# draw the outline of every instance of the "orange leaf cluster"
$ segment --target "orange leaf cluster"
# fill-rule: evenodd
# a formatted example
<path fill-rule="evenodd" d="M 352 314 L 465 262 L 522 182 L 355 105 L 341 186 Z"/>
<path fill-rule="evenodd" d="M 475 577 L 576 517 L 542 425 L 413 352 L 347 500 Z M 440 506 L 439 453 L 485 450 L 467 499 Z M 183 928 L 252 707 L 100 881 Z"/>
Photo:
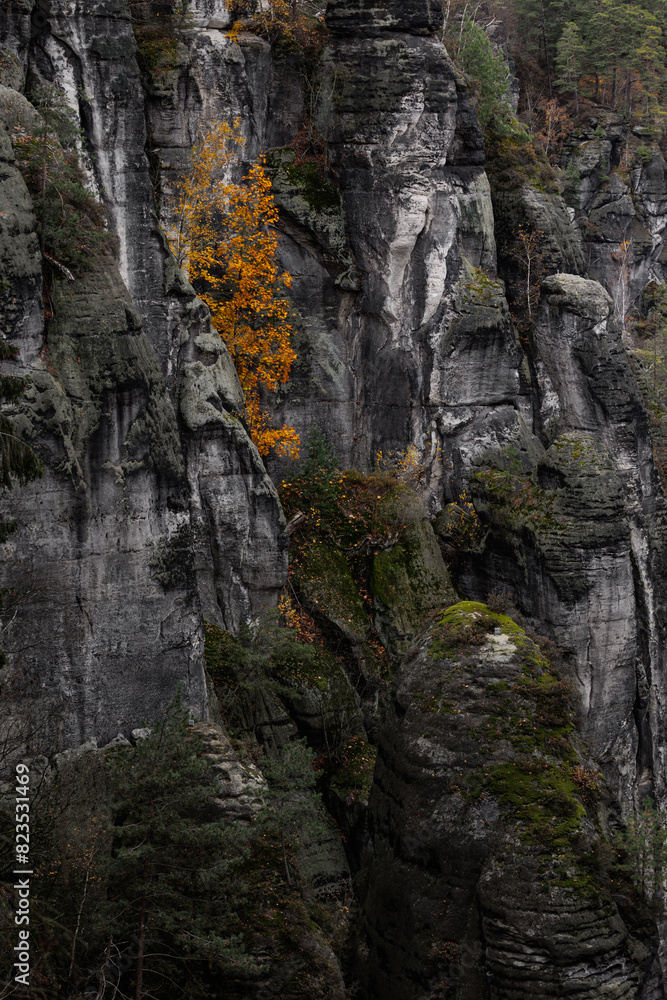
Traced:
<path fill-rule="evenodd" d="M 287 381 L 296 355 L 291 345 L 290 305 L 283 292 L 292 285 L 290 274 L 280 271 L 277 261 L 278 235 L 274 228 L 279 215 L 271 192 L 271 182 L 261 164 L 254 164 L 239 185 L 225 179 L 237 145 L 241 145 L 238 120 L 232 127 L 226 123 L 214 123 L 193 151 L 191 171 L 177 190 L 174 201 L 174 224 L 170 243 L 180 266 L 184 267 L 211 312 L 213 324 L 228 347 L 245 394 L 247 415 L 252 438 L 263 456 L 273 448 L 280 453 L 297 459 L 300 440 L 293 427 L 272 428 L 262 399 Z"/>

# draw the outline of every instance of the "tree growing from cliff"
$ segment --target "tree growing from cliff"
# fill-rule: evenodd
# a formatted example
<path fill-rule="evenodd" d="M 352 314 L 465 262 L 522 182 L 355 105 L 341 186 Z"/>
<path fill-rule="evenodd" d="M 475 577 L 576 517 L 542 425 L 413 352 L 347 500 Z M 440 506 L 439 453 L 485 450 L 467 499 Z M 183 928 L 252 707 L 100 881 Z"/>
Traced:
<path fill-rule="evenodd" d="M 503 57 L 494 48 L 485 30 L 470 20 L 464 20 L 460 34 L 459 57 L 465 71 L 472 80 L 478 118 L 483 129 L 490 129 L 500 134 L 513 131 L 513 117 L 509 103 L 509 94 L 508 90 L 509 74 Z"/>
<path fill-rule="evenodd" d="M 526 278 L 525 292 L 526 296 L 526 304 L 529 320 L 532 320 L 533 309 L 536 305 L 539 294 L 539 281 L 541 276 L 538 272 L 542 259 L 542 253 L 541 249 L 545 235 L 531 228 L 519 225 L 513 233 L 513 242 L 507 250 L 508 256 L 512 257 L 525 272 Z"/>
<path fill-rule="evenodd" d="M 177 188 L 172 202 L 172 231 L 169 242 L 180 266 L 184 267 L 197 290 L 210 309 L 214 326 L 228 347 L 244 390 L 251 437 L 263 456 L 273 449 L 292 458 L 298 457 L 299 439 L 294 429 L 285 424 L 280 428 L 272 428 L 265 400 L 288 380 L 296 354 L 291 345 L 292 326 L 289 322 L 290 305 L 284 294 L 292 282 L 289 274 L 281 271 L 277 263 L 278 235 L 274 228 L 279 215 L 271 191 L 271 183 L 261 163 L 252 166 L 240 184 L 230 183 L 228 176 L 235 149 L 242 145 L 237 121 L 233 127 L 221 122 L 212 125 L 193 150 L 191 171 Z"/>
<path fill-rule="evenodd" d="M 539 106 L 540 114 L 544 116 L 541 130 L 537 134 L 537 138 L 543 143 L 545 155 L 549 158 L 552 163 L 556 163 L 559 148 L 563 141 L 570 133 L 574 124 L 567 114 L 566 110 L 555 100 L 543 101 Z"/>

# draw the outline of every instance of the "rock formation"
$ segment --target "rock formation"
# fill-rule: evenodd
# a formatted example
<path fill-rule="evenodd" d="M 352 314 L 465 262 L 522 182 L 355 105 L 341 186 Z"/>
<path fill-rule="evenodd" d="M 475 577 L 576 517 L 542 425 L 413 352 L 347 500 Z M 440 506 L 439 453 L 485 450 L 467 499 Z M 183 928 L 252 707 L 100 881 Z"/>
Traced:
<path fill-rule="evenodd" d="M 3 584 L 18 593 L 5 646 L 11 655 L 6 680 L 54 713 L 50 738 L 70 744 L 129 730 L 163 709 L 180 683 L 196 715 L 207 716 L 202 656 L 202 615 L 233 629 L 276 600 L 286 570 L 286 540 L 275 490 L 243 425 L 242 393 L 226 349 L 211 327 L 208 312 L 173 263 L 156 222 L 145 142 L 144 104 L 128 9 L 125 4 L 60 4 L 44 9 L 13 3 L 0 24 L 0 44 L 13 53 L 24 71 L 73 95 L 86 139 L 92 181 L 104 199 L 118 243 L 118 267 L 110 261 L 73 285 L 57 284 L 51 319 L 42 313 L 39 261 L 27 192 L 3 138 L 6 251 L 3 260 L 3 299 L 12 324 L 5 334 L 20 348 L 20 368 L 32 378 L 16 422 L 46 462 L 46 479 L 4 499 L 8 511 L 18 510 L 19 529 L 9 539 L 2 564 Z"/>
<path fill-rule="evenodd" d="M 506 616 L 490 613 L 484 605 L 465 602 L 450 609 L 414 645 L 403 661 L 390 717 L 381 738 L 370 804 L 373 856 L 366 907 L 369 938 L 366 995 L 384 1000 L 444 997 L 453 989 L 468 997 L 660 996 L 656 970 L 650 969 L 654 944 L 642 938 L 647 926 L 639 902 L 614 888 L 605 871 L 600 839 L 588 815 L 595 817 L 595 792 L 584 809 L 579 784 L 590 765 L 567 741 L 571 725 L 563 712 L 563 691 L 538 648 Z"/>
<path fill-rule="evenodd" d="M 656 153 L 622 177 L 605 178 L 621 155 L 622 128 L 611 118 L 578 136 L 568 155 L 580 178 L 568 202 L 523 175 L 509 185 L 486 175 L 483 137 L 465 85 L 438 36 L 442 8 L 431 0 L 329 0 L 326 43 L 309 62 L 296 50 L 279 53 L 251 31 L 228 32 L 234 5 L 195 0 L 190 20 L 162 50 L 148 45 L 141 25 L 160 13 L 158 0 L 136 5 L 134 29 L 127 0 L 10 0 L 0 19 L 0 321 L 30 385 L 10 415 L 45 463 L 45 479 L 3 497 L 3 517 L 19 521 L 3 548 L 0 576 L 6 589 L 4 682 L 16 712 L 48 719 L 43 741 L 48 752 L 128 732 L 159 714 L 180 684 L 193 713 L 206 721 L 210 708 L 202 659 L 203 618 L 234 633 L 276 602 L 287 572 L 287 536 L 276 491 L 246 430 L 239 381 L 206 309 L 171 257 L 158 221 L 170 223 L 169 194 L 198 138 L 214 120 L 238 121 L 244 145 L 229 171 L 237 180 L 263 151 L 281 215 L 281 263 L 292 275 L 298 362 L 273 411 L 305 437 L 315 426 L 325 430 L 344 468 L 371 469 L 377 454 L 416 448 L 423 464 L 422 500 L 399 488 L 385 501 L 403 532 L 368 557 L 368 591 L 359 588 L 342 545 L 320 539 L 295 558 L 291 589 L 330 642 L 320 688 L 342 693 L 345 739 L 378 742 L 378 763 L 370 796 L 330 791 L 328 803 L 348 837 L 348 861 L 367 870 L 355 966 L 369 1000 L 438 1000 L 453 988 L 469 1000 L 542 996 L 657 1000 L 662 994 L 655 923 L 628 882 L 613 890 L 606 860 L 610 838 L 649 794 L 665 807 L 666 506 L 654 459 L 651 427 L 623 342 L 618 305 L 664 275 L 665 164 Z M 38 114 L 28 100 L 41 83 L 63 90 L 85 136 L 84 164 L 90 187 L 104 203 L 118 249 L 80 278 L 44 283 L 32 203 L 12 153 L 13 126 Z M 260 690 L 261 718 L 247 727 L 271 751 L 299 729 L 320 752 L 327 741 L 321 698 L 299 678 L 280 699 Z M 508 302 L 515 294 L 505 236 L 526 221 L 542 233 L 545 277 L 531 335 L 514 326 Z M 242 766 L 217 728 L 210 742 L 240 819 L 249 820 L 262 780 Z M 563 661 L 554 665 L 521 627 L 485 606 L 499 591 L 509 591 L 526 626 L 558 643 Z M 293 143 L 308 119 L 322 137 L 326 170 L 299 161 Z M 379 635 L 396 672 L 390 705 L 369 682 Z M 450 565 L 454 586 L 471 602 L 443 611 L 457 600 L 436 539 L 449 558 L 461 530 L 471 541 Z M 347 882 L 347 866 L 337 841 L 330 882 Z"/>

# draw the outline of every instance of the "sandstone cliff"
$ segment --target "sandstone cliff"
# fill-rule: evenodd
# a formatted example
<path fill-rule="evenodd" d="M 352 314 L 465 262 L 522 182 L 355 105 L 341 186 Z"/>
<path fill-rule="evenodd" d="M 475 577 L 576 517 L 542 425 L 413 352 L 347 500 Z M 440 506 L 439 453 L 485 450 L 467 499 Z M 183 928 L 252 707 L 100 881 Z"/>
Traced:
<path fill-rule="evenodd" d="M 264 663 L 264 687 L 238 706 L 239 726 L 273 752 L 299 729 L 320 753 L 329 739 L 322 692 L 343 692 L 338 720 L 345 737 L 380 749 L 371 790 L 331 780 L 325 799 L 347 837 L 348 862 L 362 871 L 359 921 L 347 978 L 357 975 L 369 1000 L 444 998 L 450 988 L 469 1000 L 538 996 L 662 997 L 655 921 L 628 882 L 613 890 L 606 860 L 610 839 L 649 795 L 666 806 L 665 776 L 665 506 L 650 424 L 618 322 L 619 296 L 637 297 L 649 280 L 663 280 L 664 164 L 657 155 L 624 180 L 602 181 L 622 137 L 613 120 L 572 147 L 580 178 L 576 208 L 524 177 L 512 191 L 486 176 L 484 139 L 465 85 L 439 37 L 439 4 L 330 0 L 316 57 L 276 46 L 249 31 L 226 32 L 234 17 L 221 2 L 198 0 L 167 55 L 137 46 L 126 0 L 13 0 L 0 11 L 0 49 L 9 54 L 0 91 L 0 244 L 2 333 L 21 349 L 18 365 L 31 381 L 12 418 L 46 464 L 46 479 L 3 497 L 3 514 L 20 522 L 2 551 L 2 586 L 11 590 L 3 636 L 6 691 L 48 722 L 45 750 L 111 737 L 159 714 L 179 684 L 195 714 L 205 719 L 211 708 L 203 665 L 203 618 L 232 634 L 276 602 L 287 577 L 287 536 L 277 493 L 244 426 L 242 393 L 230 359 L 203 305 L 170 256 L 158 222 L 169 223 L 169 191 L 207 124 L 240 118 L 245 145 L 231 169 L 236 177 L 263 151 L 281 213 L 281 264 L 292 273 L 298 362 L 273 411 L 305 437 L 315 426 L 327 432 L 343 468 L 372 469 L 376 453 L 417 448 L 423 463 L 422 496 L 382 493 L 401 529 L 367 554 L 363 586 L 349 550 L 322 537 L 295 536 L 292 589 L 328 648 L 314 686 L 299 675 L 277 690 Z M 32 203 L 13 157 L 10 130 L 41 82 L 60 87 L 83 128 L 89 185 L 104 203 L 118 251 L 73 283 L 61 279 L 44 286 Z M 508 303 L 517 294 L 503 234 L 527 221 L 544 234 L 545 279 L 530 336 L 515 327 Z M 525 625 L 557 642 L 563 658 L 555 665 L 516 623 L 475 603 L 444 613 L 455 588 L 471 602 L 508 590 Z M 321 172 L 296 161 L 295 138 L 307 122 L 316 127 L 327 155 Z M 477 509 L 474 538 L 451 557 L 463 500 Z M 394 673 L 393 692 L 378 666 L 378 641 Z M 340 885 L 347 879 L 339 845 L 330 851 Z M 158 16 L 160 3 L 133 4 L 143 19 Z M 613 256 L 631 231 L 631 263 Z M 450 564 L 451 580 L 427 517 L 434 522 Z M 276 480 L 285 466 L 270 460 Z"/>
<path fill-rule="evenodd" d="M 210 326 L 208 312 L 174 265 L 157 226 L 145 144 L 144 104 L 128 8 L 125 4 L 62 4 L 41 8 L 13 3 L 2 12 L 0 44 L 15 55 L 24 75 L 60 85 L 71 97 L 86 137 L 92 182 L 104 201 L 118 242 L 118 261 L 98 266 L 84 281 L 58 284 L 46 318 L 43 312 L 40 267 L 27 193 L 4 138 L 4 300 L 13 303 L 6 335 L 20 348 L 20 368 L 32 378 L 17 420 L 46 462 L 46 480 L 4 498 L 10 512 L 18 509 L 19 530 L 10 537 L 2 564 L 3 584 L 18 593 L 5 644 L 11 655 L 6 677 L 22 698 L 28 692 L 55 713 L 51 724 L 67 744 L 129 730 L 165 707 L 180 682 L 197 716 L 208 713 L 202 661 L 202 615 L 232 629 L 275 601 L 286 571 L 286 542 L 276 492 L 244 428 L 242 393 L 226 349 Z M 7 124 L 24 98 L 17 94 L 4 102 Z"/>

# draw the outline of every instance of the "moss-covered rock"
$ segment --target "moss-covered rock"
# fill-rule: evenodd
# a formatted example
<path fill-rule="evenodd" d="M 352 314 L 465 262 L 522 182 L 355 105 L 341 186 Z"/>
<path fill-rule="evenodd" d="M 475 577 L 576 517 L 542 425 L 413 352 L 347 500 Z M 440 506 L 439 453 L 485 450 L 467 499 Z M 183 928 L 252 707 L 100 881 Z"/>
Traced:
<path fill-rule="evenodd" d="M 347 290 L 358 286 L 347 238 L 340 191 L 320 166 L 313 161 L 297 162 L 296 152 L 290 146 L 282 149 L 270 151 L 267 157 L 267 166 L 272 182 L 275 201 L 286 223 L 298 226 L 309 236 L 316 254 L 337 278 L 337 283 Z"/>
<path fill-rule="evenodd" d="M 23 90 L 24 80 L 24 74 L 20 62 L 14 53 L 9 51 L 0 49 L 0 85 L 19 91 Z"/>
<path fill-rule="evenodd" d="M 334 545 L 323 541 L 312 545 L 300 553 L 294 568 L 293 579 L 303 597 L 314 610 L 324 616 L 332 625 L 353 642 L 363 642 L 368 625 L 368 616 L 344 553 Z"/>
<path fill-rule="evenodd" d="M 282 656 L 277 665 L 280 698 L 302 734 L 307 736 L 310 744 L 322 753 L 335 754 L 353 736 L 359 737 L 363 732 L 362 715 L 359 696 L 351 684 L 347 674 L 338 659 L 325 648 L 313 648 L 308 651 L 312 654 L 306 660 L 298 655 L 299 651 L 295 645 L 293 655 Z"/>
<path fill-rule="evenodd" d="M 461 279 L 456 290 L 456 296 L 447 338 L 440 347 L 442 353 L 472 336 L 483 336 L 497 329 L 502 329 L 508 317 L 508 309 L 502 282 L 490 279 L 481 269 L 473 267 L 464 257 Z"/>
<path fill-rule="evenodd" d="M 48 346 L 33 373 L 33 383 L 27 393 L 21 420 L 26 434 L 47 433 L 54 436 L 62 449 L 60 464 L 80 485 L 86 482 L 86 455 L 88 444 L 103 423 L 109 393 L 114 392 L 127 403 L 127 425 L 124 438 L 125 453 L 115 469 L 119 481 L 143 468 L 155 469 L 173 477 L 182 475 L 184 467 L 174 408 L 168 396 L 157 358 L 142 332 L 140 318 L 117 271 L 112 266 L 100 266 L 79 278 L 75 285 L 56 280 L 50 292 L 55 316 L 49 325 Z"/>
<path fill-rule="evenodd" d="M 515 622 L 477 602 L 462 602 L 445 610 L 407 653 L 399 669 L 394 705 L 381 739 L 370 803 L 370 820 L 374 841 L 366 908 L 369 955 L 366 986 L 372 1000 L 427 1000 L 434 984 L 463 996 L 511 996 L 519 998 L 580 996 L 583 985 L 589 997 L 635 995 L 655 940 L 640 921 L 624 923 L 612 896 L 614 885 L 595 862 L 603 838 L 596 824 L 595 802 L 601 781 L 575 739 L 567 684 L 557 675 L 545 654 Z M 623 890 L 637 899 L 629 884 Z"/>
<path fill-rule="evenodd" d="M 373 557 L 370 578 L 370 591 L 373 596 L 376 628 L 387 648 L 396 656 L 403 652 L 409 642 L 424 625 L 432 612 L 451 602 L 455 596 L 436 536 L 423 504 L 415 492 L 407 487 L 397 487 L 381 501 L 381 507 L 386 513 L 387 520 L 396 524 L 400 539 L 392 548 L 377 552 Z"/>
<path fill-rule="evenodd" d="M 187 47 L 174 31 L 162 28 L 157 21 L 154 26 L 135 26 L 135 36 L 137 47 L 138 62 L 142 73 L 142 81 L 152 99 L 167 101 L 177 100 L 180 75 L 190 62 L 190 55 Z"/>
<path fill-rule="evenodd" d="M 623 544 L 626 532 L 623 516 L 623 493 L 620 479 L 605 448 L 592 435 L 572 432 L 559 436 L 538 462 L 533 476 L 519 475 L 494 469 L 484 469 L 471 478 L 471 489 L 476 509 L 497 540 L 514 551 L 518 563 L 525 567 L 534 556 L 545 563 L 563 600 L 573 601 L 581 597 L 587 588 L 586 553 Z"/>

